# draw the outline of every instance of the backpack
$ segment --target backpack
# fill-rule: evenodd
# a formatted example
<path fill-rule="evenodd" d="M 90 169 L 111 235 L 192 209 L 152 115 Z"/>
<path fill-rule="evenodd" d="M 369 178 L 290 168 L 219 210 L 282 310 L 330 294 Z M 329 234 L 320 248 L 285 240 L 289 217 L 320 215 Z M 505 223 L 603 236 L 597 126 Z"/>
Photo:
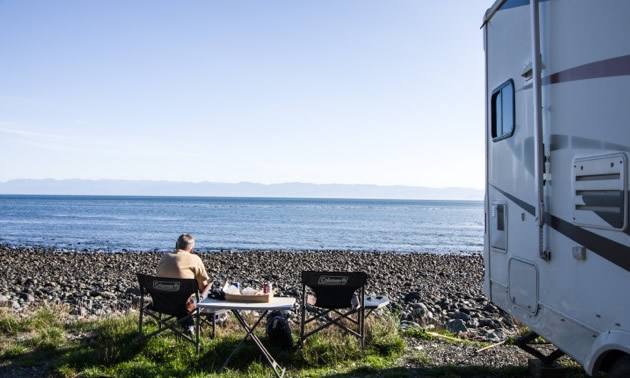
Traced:
<path fill-rule="evenodd" d="M 293 346 L 293 340 L 288 320 L 286 315 L 279 311 L 273 311 L 267 316 L 266 333 L 270 343 L 284 349 L 291 349 Z"/>

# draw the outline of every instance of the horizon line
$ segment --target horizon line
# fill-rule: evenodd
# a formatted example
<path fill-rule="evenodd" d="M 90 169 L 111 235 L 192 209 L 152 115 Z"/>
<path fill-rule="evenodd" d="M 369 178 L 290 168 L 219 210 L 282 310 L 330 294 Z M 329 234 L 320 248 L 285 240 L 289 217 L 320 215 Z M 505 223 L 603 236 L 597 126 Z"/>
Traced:
<path fill-rule="evenodd" d="M 224 199 L 281 199 L 304 200 L 367 200 L 390 201 L 425 201 L 448 202 L 483 202 L 483 199 L 435 199 L 427 198 L 423 199 L 403 198 L 386 198 L 364 197 L 302 197 L 280 196 L 269 196 L 265 197 L 259 196 L 207 196 L 185 195 L 134 195 L 112 194 L 22 194 L 0 193 L 0 197 L 18 197 L 22 196 L 33 197 L 123 197 L 146 198 L 201 198 Z"/>
<path fill-rule="evenodd" d="M 396 187 L 420 188 L 435 189 L 463 189 L 484 191 L 485 188 L 470 187 L 462 186 L 430 186 L 411 184 L 385 184 L 363 183 L 319 183 L 311 182 L 291 181 L 268 183 L 264 183 L 252 181 L 246 181 L 230 182 L 205 180 L 199 181 L 183 181 L 160 179 L 126 179 L 104 178 L 96 179 L 74 178 L 14 178 L 0 182 L 0 184 L 5 184 L 14 181 L 102 181 L 113 181 L 136 182 L 146 182 L 182 184 L 204 184 L 202 183 L 235 185 L 244 184 L 252 184 L 268 186 L 277 185 L 306 184 L 304 185 L 329 185 L 358 186 Z"/>

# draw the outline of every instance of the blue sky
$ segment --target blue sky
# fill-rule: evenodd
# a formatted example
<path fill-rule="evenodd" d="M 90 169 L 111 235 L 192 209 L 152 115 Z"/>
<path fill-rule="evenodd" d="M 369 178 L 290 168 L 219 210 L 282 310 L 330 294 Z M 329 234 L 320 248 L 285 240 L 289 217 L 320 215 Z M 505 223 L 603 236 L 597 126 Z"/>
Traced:
<path fill-rule="evenodd" d="M 153 180 L 281 183 L 297 182 L 359 184 L 484 187 L 484 81 L 481 19 L 494 0 L 424 1 L 420 0 L 216 1 L 43 1 L 7 0 L 0 2 L 0 160 L 0 181 L 22 178 L 144 179 Z"/>

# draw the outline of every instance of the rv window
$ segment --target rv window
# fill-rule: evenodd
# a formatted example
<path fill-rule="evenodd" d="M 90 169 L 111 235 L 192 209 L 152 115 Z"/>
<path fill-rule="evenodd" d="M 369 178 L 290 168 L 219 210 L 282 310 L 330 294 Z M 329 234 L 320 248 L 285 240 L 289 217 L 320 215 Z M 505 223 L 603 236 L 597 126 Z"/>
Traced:
<path fill-rule="evenodd" d="M 497 205 L 497 230 L 502 231 L 504 231 L 505 227 L 504 226 L 504 205 L 500 204 L 502 205 Z"/>
<path fill-rule="evenodd" d="M 494 110 L 493 123 L 493 135 L 492 133 L 493 138 L 503 135 L 502 130 L 502 107 L 501 103 L 502 99 L 501 92 L 499 91 L 494 95 L 495 97 L 493 101 Z"/>
<path fill-rule="evenodd" d="M 509 80 L 493 91 L 491 99 L 491 134 L 494 141 L 508 137 L 513 134 L 514 128 L 514 88 L 512 80 Z"/>

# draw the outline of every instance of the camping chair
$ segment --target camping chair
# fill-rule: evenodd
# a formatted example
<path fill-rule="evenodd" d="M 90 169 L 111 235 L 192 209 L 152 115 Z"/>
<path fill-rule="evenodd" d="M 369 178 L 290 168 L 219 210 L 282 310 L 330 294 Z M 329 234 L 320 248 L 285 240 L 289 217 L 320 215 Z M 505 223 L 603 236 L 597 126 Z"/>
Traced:
<path fill-rule="evenodd" d="M 364 346 L 365 330 L 364 322 L 365 318 L 365 287 L 367 280 L 367 274 L 363 272 L 327 272 L 303 271 L 301 277 L 303 286 L 301 312 L 300 346 L 303 345 L 304 340 L 310 336 L 334 324 L 358 338 L 362 347 Z M 318 319 L 325 320 L 325 323 L 305 334 L 305 325 Z M 353 329 L 341 322 L 346 319 L 355 325 L 357 329 Z M 358 302 L 353 306 L 353 300 L 356 290 L 360 291 Z M 306 286 L 311 289 L 316 298 L 306 294 Z M 316 314 L 307 319 L 306 311 Z M 356 320 L 352 315 L 357 313 Z M 332 311 L 334 317 L 329 316 Z M 339 310 L 350 309 L 343 312 Z"/>
<path fill-rule="evenodd" d="M 169 329 L 195 345 L 197 354 L 199 351 L 200 312 L 198 307 L 192 313 L 187 313 L 185 305 L 188 299 L 193 295 L 199 302 L 198 287 L 198 282 L 194 279 L 180 279 L 157 277 L 141 274 L 137 274 L 141 292 L 139 324 L 139 331 L 141 339 L 146 339 L 154 336 Z M 143 318 L 145 315 L 152 318 L 158 322 L 158 330 L 143 336 Z M 177 327 L 188 318 L 194 319 L 194 338 Z M 143 297 L 147 294 L 151 295 L 152 302 L 145 306 Z M 163 319 L 163 315 L 168 316 Z"/>

